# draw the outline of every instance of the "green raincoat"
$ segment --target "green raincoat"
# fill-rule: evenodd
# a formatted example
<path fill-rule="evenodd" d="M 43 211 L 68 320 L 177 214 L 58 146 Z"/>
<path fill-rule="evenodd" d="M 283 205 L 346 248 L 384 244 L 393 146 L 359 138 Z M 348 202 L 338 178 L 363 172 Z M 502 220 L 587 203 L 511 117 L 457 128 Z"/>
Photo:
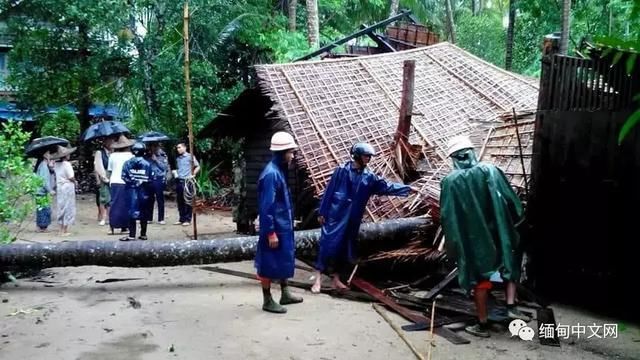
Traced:
<path fill-rule="evenodd" d="M 457 259 L 459 285 L 468 292 L 480 281 L 487 280 L 498 270 L 504 280 L 518 281 L 520 276 L 519 236 L 517 227 L 523 219 L 523 206 L 502 171 L 492 164 L 478 162 L 473 149 L 465 149 L 452 154 L 455 169 L 442 180 L 440 204 L 441 210 L 441 221 L 446 240 L 447 250 L 452 259 Z"/>

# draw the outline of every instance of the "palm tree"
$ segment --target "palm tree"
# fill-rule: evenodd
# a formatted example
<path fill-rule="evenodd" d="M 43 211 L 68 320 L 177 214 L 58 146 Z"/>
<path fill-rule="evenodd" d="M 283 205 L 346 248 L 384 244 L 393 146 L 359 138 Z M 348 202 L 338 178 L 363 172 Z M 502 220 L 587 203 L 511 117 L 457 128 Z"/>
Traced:
<path fill-rule="evenodd" d="M 390 0 L 390 10 L 389 17 L 392 17 L 398 13 L 399 4 L 399 0 Z"/>
<path fill-rule="evenodd" d="M 455 44 L 456 40 L 455 31 L 455 27 L 451 2 L 451 0 L 445 0 L 446 13 L 447 17 L 447 26 L 448 30 L 449 40 L 452 44 Z"/>
<path fill-rule="evenodd" d="M 297 0 L 289 0 L 288 3 L 288 15 L 289 31 L 294 32 L 296 31 L 296 16 Z"/>
<path fill-rule="evenodd" d="M 560 44 L 560 53 L 566 55 L 568 51 L 568 47 L 570 32 L 570 27 L 571 5 L 571 0 L 563 0 L 562 17 L 561 35 Z"/>
<path fill-rule="evenodd" d="M 318 11 L 317 0 L 306 0 L 307 14 L 308 40 L 311 48 L 319 48 L 319 28 Z"/>
<path fill-rule="evenodd" d="M 509 10 L 507 34 L 506 46 L 505 65 L 505 70 L 511 70 L 512 68 L 513 51 L 514 41 L 514 34 L 516 15 L 516 0 L 509 0 Z"/>

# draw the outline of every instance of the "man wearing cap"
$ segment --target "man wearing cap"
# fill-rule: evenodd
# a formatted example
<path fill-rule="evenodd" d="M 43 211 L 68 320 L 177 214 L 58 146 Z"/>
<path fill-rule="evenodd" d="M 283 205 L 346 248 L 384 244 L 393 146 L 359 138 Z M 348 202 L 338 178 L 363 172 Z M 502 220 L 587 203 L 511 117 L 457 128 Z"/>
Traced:
<path fill-rule="evenodd" d="M 138 240 L 147 240 L 147 222 L 151 215 L 149 200 L 152 189 L 151 183 L 153 176 L 152 166 L 144 157 L 146 150 L 145 144 L 141 142 L 136 142 L 131 148 L 134 157 L 127 160 L 123 166 L 122 173 L 122 179 L 125 183 L 126 187 L 126 194 L 128 206 L 129 228 L 129 235 L 119 239 L 122 241 L 132 241 L 136 239 L 136 229 L 137 221 L 139 221 L 141 230 Z"/>
<path fill-rule="evenodd" d="M 185 143 L 179 143 L 176 147 L 178 154 L 176 161 L 177 165 L 176 176 L 176 192 L 179 215 L 179 221 L 173 224 L 176 225 L 189 226 L 192 218 L 192 206 L 185 200 L 185 190 L 188 180 L 196 176 L 200 169 L 197 159 L 188 152 Z M 192 171 L 192 159 L 193 161 L 193 174 Z"/>
<path fill-rule="evenodd" d="M 498 271 L 506 283 L 506 293 L 508 316 L 528 321 L 528 317 L 515 308 L 516 283 L 520 276 L 519 234 L 517 228 L 524 218 L 522 204 L 503 173 L 498 167 L 488 163 L 478 162 L 472 141 L 464 135 L 450 139 L 447 155 L 453 160 L 453 170 L 441 182 L 440 209 L 442 226 L 446 240 L 448 254 L 457 260 L 459 285 L 468 292 L 473 292 L 478 314 L 478 324 L 467 327 L 466 331 L 476 336 L 489 337 L 487 307 L 488 292 L 493 287 L 489 278 Z"/>
<path fill-rule="evenodd" d="M 295 247 L 293 221 L 293 207 L 287 181 L 288 167 L 294 157 L 294 151 L 298 147 L 291 135 L 285 132 L 277 132 L 272 136 L 270 148 L 273 154 L 272 160 L 265 167 L 258 180 L 259 237 L 255 261 L 256 270 L 262 286 L 263 296 L 263 311 L 275 313 L 286 313 L 287 309 L 283 305 L 301 303 L 303 299 L 292 294 L 286 280 L 293 277 L 295 264 Z M 281 286 L 281 297 L 279 303 L 273 300 L 270 289 L 272 281 L 279 281 Z"/>
<path fill-rule="evenodd" d="M 315 294 L 321 291 L 321 272 L 326 272 L 332 276 L 334 289 L 347 289 L 340 279 L 340 275 L 350 263 L 355 263 L 357 258 L 356 249 L 356 241 L 359 230 L 369 198 L 373 195 L 406 196 L 412 191 L 417 192 L 418 188 L 399 183 L 391 183 L 371 172 L 366 166 L 376 154 L 374 149 L 370 144 L 361 142 L 353 145 L 351 149 L 351 160 L 340 166 L 335 170 L 324 193 L 318 212 L 318 222 L 322 225 L 318 258 L 316 264 L 315 282 L 311 289 Z"/>

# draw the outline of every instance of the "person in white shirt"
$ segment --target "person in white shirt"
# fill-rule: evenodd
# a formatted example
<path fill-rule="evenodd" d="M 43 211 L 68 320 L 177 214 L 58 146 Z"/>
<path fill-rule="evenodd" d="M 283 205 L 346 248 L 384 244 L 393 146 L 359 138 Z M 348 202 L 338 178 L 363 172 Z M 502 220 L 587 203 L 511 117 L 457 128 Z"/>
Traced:
<path fill-rule="evenodd" d="M 128 212 L 129 206 L 127 202 L 125 183 L 122 179 L 122 169 L 125 162 L 133 157 L 130 148 L 135 142 L 120 134 L 118 141 L 112 144 L 113 153 L 109 155 L 107 174 L 109 179 L 111 202 L 109 212 L 109 224 L 111 228 L 111 234 L 115 234 L 114 229 L 119 227 L 122 233 L 128 232 L 129 218 Z"/>

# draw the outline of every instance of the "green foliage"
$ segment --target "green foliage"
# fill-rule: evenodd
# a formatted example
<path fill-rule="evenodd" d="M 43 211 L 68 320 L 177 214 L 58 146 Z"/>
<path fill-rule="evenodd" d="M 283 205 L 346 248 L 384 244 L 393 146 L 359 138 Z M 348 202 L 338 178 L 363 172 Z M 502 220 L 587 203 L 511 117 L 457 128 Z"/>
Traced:
<path fill-rule="evenodd" d="M 22 229 L 24 221 L 32 216 L 37 206 L 48 206 L 49 197 L 36 197 L 37 190 L 43 185 L 41 179 L 33 173 L 30 163 L 26 161 L 23 155 L 24 144 L 30 139 L 30 133 L 21 130 L 19 123 L 15 122 L 3 123 L 0 133 L 0 244 L 5 244 L 14 241 Z"/>
<path fill-rule="evenodd" d="M 79 137 L 80 133 L 80 123 L 76 115 L 72 112 L 63 108 L 54 114 L 48 114 L 42 117 L 38 121 L 40 136 L 55 136 L 64 138 L 73 141 Z"/>
<path fill-rule="evenodd" d="M 86 106 L 93 100 L 109 101 L 118 97 L 112 78 L 128 74 L 128 63 L 127 56 L 121 47 L 109 40 L 111 31 L 110 24 L 117 19 L 125 0 L 105 0 L 95 1 L 73 0 L 66 1 L 48 0 L 33 0 L 20 3 L 14 10 L 15 15 L 8 18 L 8 32 L 16 34 L 9 58 L 9 75 L 8 82 L 18 90 L 17 97 L 21 103 L 36 109 L 52 105 L 75 105 L 79 108 Z"/>
<path fill-rule="evenodd" d="M 202 197 L 206 199 L 211 198 L 219 193 L 221 188 L 219 184 L 213 179 L 214 173 L 220 164 L 212 167 L 205 163 L 201 161 L 200 166 L 201 167 L 199 172 L 196 176 L 196 181 L 198 188 L 199 192 L 198 196 Z"/>
<path fill-rule="evenodd" d="M 457 40 L 457 45 L 479 57 L 498 66 L 503 67 L 505 58 L 505 46 L 506 32 L 502 25 L 502 18 L 494 12 L 486 11 L 477 16 L 473 16 L 470 11 L 466 11 L 458 17 Z"/>
<path fill-rule="evenodd" d="M 621 59 L 626 58 L 624 65 L 628 74 L 633 72 L 638 63 L 640 46 L 640 0 L 635 0 L 632 2 L 627 3 L 626 11 L 628 12 L 630 17 L 627 26 L 628 30 L 632 24 L 633 31 L 626 32 L 624 36 L 600 36 L 596 37 L 597 45 L 605 49 L 602 56 L 608 56 L 611 52 L 615 53 L 613 60 L 614 66 L 621 61 Z M 636 94 L 633 99 L 638 105 L 638 109 L 631 114 L 621 129 L 618 138 L 618 144 L 621 144 L 628 135 L 640 122 L 640 94 Z"/>

